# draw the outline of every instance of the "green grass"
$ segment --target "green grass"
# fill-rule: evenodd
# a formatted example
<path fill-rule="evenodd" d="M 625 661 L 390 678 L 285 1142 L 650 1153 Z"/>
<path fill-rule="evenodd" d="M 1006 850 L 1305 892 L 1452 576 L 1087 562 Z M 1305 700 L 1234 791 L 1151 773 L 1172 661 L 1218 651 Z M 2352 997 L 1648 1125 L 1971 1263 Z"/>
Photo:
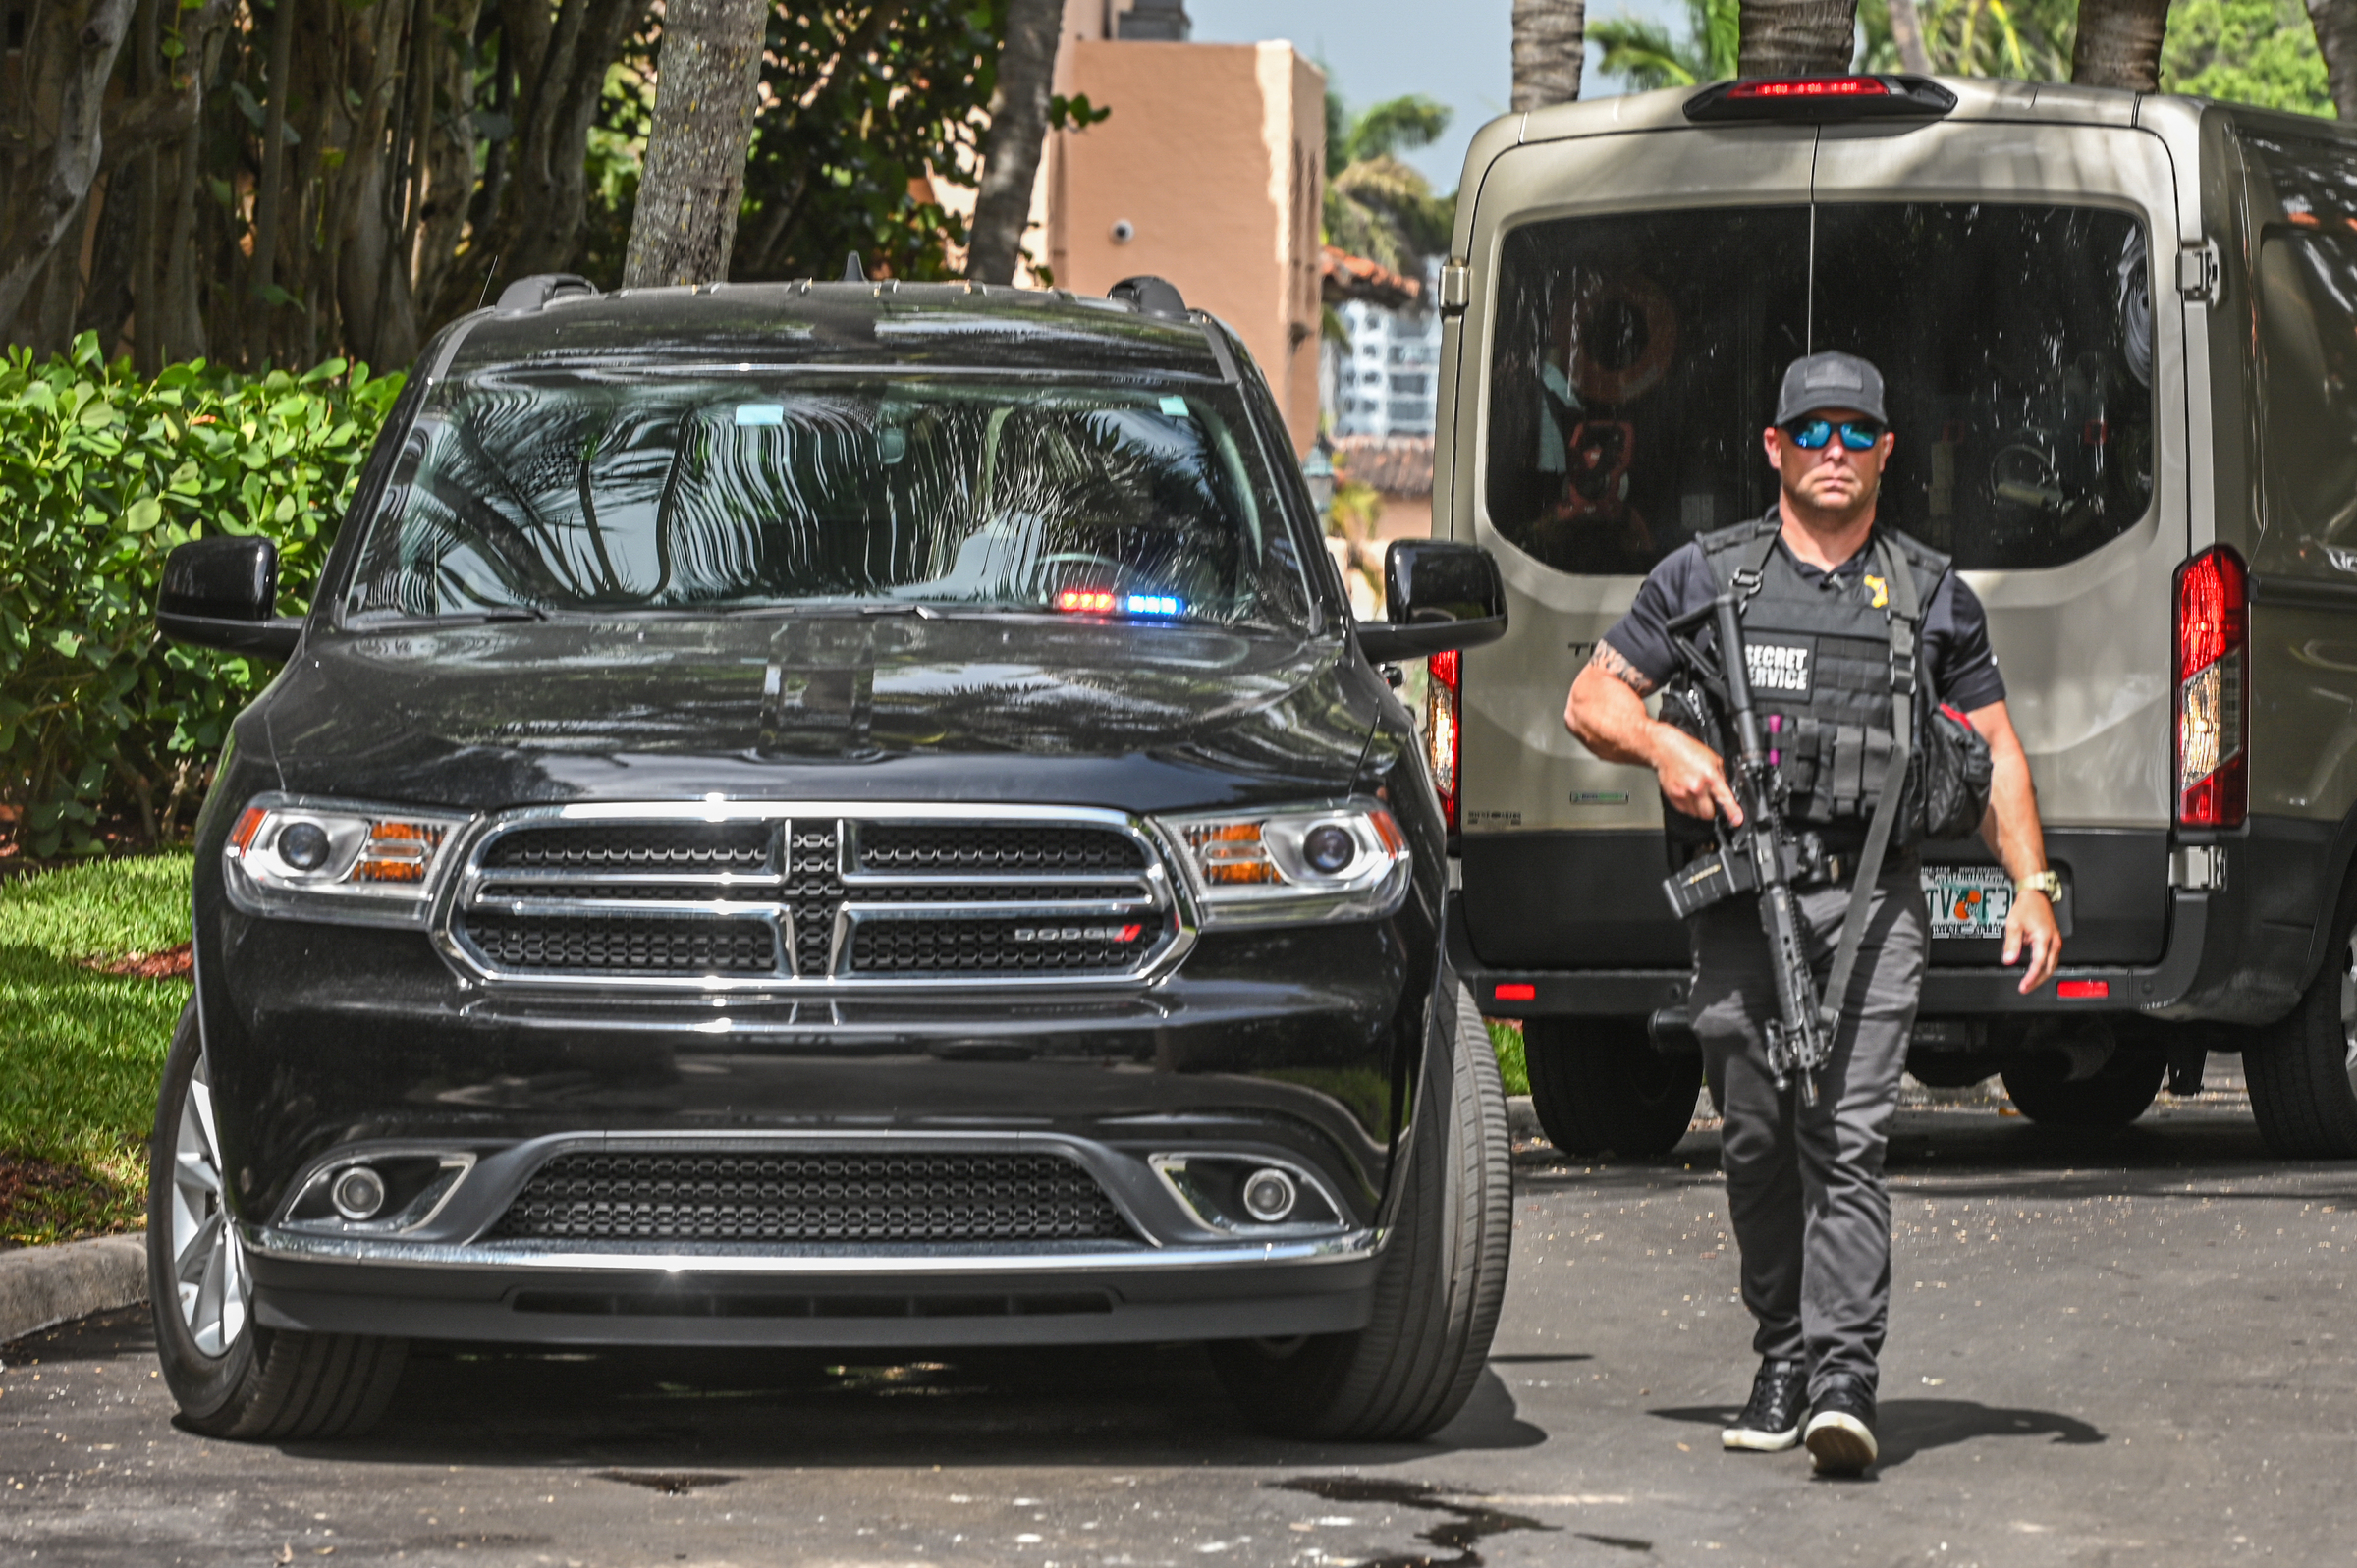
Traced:
<path fill-rule="evenodd" d="M 0 1243 L 32 1244 L 137 1227 L 141 1223 L 146 1165 L 144 1147 L 163 1060 L 189 983 L 108 975 L 84 967 L 84 958 L 164 949 L 189 940 L 192 856 L 166 855 L 96 862 L 0 883 L 0 1155 L 37 1161 L 73 1173 L 62 1180 L 35 1181 L 0 1214 Z"/>
<path fill-rule="evenodd" d="M 1484 1020 L 1498 1059 L 1506 1093 L 1511 1096 L 1531 1093 L 1528 1079 L 1523 1036 L 1519 1023 L 1495 1020 Z"/>

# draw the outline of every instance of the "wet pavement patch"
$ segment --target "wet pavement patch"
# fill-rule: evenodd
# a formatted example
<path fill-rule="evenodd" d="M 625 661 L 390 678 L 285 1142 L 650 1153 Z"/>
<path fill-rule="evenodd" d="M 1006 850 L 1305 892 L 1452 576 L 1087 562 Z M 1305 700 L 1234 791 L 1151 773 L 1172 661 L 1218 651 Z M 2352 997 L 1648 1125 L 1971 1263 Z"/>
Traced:
<path fill-rule="evenodd" d="M 643 1487 L 668 1495 L 686 1495 L 698 1490 L 729 1485 L 740 1478 L 733 1475 L 712 1473 L 668 1472 L 651 1472 L 610 1470 L 595 1473 L 596 1478 Z"/>
<path fill-rule="evenodd" d="M 1477 1542 L 1490 1536 L 1515 1531 L 1554 1531 L 1557 1527 L 1523 1516 L 1504 1512 L 1432 1486 L 1410 1482 L 1343 1476 L 1335 1477 L 1298 1477 L 1267 1484 L 1270 1487 L 1305 1492 L 1333 1502 L 1381 1503 L 1453 1515 L 1420 1534 L 1418 1539 L 1451 1556 L 1406 1552 L 1382 1554 L 1361 1560 L 1361 1568 L 1479 1568 L 1485 1559 L 1473 1548 Z"/>

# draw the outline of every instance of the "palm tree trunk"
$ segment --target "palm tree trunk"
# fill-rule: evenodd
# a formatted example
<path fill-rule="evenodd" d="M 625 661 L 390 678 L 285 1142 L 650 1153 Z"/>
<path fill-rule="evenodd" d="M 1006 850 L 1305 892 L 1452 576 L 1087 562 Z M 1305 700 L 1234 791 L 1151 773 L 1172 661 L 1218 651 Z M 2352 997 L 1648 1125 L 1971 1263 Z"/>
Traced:
<path fill-rule="evenodd" d="M 1740 0 L 1740 40 L 1737 75 L 1746 78 L 1780 78 L 1840 74 L 1849 70 L 1855 53 L 1856 0 Z"/>
<path fill-rule="evenodd" d="M 625 287 L 655 287 L 725 280 L 734 243 L 759 86 L 763 32 L 769 10 L 764 0 L 671 0 L 665 15 L 652 126 L 624 269 Z"/>
<path fill-rule="evenodd" d="M 1519 113 L 1578 99 L 1584 61 L 1585 0 L 1513 0 L 1511 110 Z"/>
<path fill-rule="evenodd" d="M 993 95 L 988 108 L 989 126 L 969 244 L 968 277 L 986 284 L 1012 283 L 1023 234 L 1029 220 L 1034 186 L 1044 141 L 1064 8 L 1063 0 L 1009 0 L 1006 27 Z"/>
<path fill-rule="evenodd" d="M 2357 125 L 2357 0 L 2307 0 L 2307 7 L 2327 69 L 2330 94 L 2339 120 Z"/>
<path fill-rule="evenodd" d="M 1892 36 L 1904 70 L 1919 75 L 1930 75 L 1934 70 L 1925 41 L 1920 19 L 1914 0 L 1889 0 L 1889 11 Z"/>
<path fill-rule="evenodd" d="M 2082 0 L 2072 63 L 2072 83 L 2148 92 L 2159 90 L 2158 75 L 2169 0 Z"/>

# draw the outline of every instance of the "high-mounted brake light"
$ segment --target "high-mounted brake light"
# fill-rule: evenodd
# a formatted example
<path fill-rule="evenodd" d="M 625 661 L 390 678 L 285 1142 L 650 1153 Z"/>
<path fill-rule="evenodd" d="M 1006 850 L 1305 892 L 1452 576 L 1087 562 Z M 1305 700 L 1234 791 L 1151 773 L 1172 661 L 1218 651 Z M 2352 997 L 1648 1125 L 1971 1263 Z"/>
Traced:
<path fill-rule="evenodd" d="M 2175 676 L 2177 819 L 2182 826 L 2208 828 L 2240 827 L 2248 810 L 2247 739 L 2248 680 L 2248 583 L 2245 566 L 2233 548 L 2221 544 L 2191 558 L 2176 572 Z"/>
<path fill-rule="evenodd" d="M 1781 79 L 1746 79 L 1712 84 L 1687 101 L 1683 112 L 1693 122 L 1785 119 L 1807 121 L 1876 117 L 1939 118 L 1952 112 L 1958 101 L 1952 92 L 1927 78 L 1901 75 L 1886 76 L 1847 75 Z"/>
<path fill-rule="evenodd" d="M 1459 828 L 1459 766 L 1462 758 L 1459 714 L 1461 653 L 1452 650 L 1431 655 L 1428 662 L 1425 734 L 1428 762 L 1449 833 L 1454 835 Z"/>

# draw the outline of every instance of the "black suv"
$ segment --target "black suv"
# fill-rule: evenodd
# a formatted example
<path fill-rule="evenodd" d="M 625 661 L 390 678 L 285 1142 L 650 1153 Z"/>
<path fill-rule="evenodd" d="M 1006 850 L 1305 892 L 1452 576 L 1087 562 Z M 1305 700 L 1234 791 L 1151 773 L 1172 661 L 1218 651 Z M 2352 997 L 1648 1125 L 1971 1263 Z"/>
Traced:
<path fill-rule="evenodd" d="M 257 1438 L 356 1432 L 385 1406 L 412 1337 L 585 1344 L 889 1346 L 1205 1339 L 1241 1405 L 1277 1431 L 1369 1438 L 1423 1434 L 1458 1410 L 1486 1359 L 1507 1267 L 1509 1171 L 1500 1078 L 1476 1009 L 1441 956 L 1446 835 L 1424 748 L 1381 665 L 1499 635 L 1504 594 L 1486 554 L 1440 541 L 1394 548 L 1389 622 L 1354 626 L 1272 399 L 1237 338 L 1150 278 L 1099 299 L 955 285 L 799 284 L 601 294 L 576 279 L 529 279 L 430 344 L 378 444 L 305 620 L 272 620 L 276 560 L 266 541 L 209 537 L 174 552 L 157 618 L 172 638 L 285 658 L 285 672 L 238 722 L 197 834 L 194 996 L 168 1057 L 154 1135 L 149 1242 L 162 1368 L 192 1427 Z"/>

